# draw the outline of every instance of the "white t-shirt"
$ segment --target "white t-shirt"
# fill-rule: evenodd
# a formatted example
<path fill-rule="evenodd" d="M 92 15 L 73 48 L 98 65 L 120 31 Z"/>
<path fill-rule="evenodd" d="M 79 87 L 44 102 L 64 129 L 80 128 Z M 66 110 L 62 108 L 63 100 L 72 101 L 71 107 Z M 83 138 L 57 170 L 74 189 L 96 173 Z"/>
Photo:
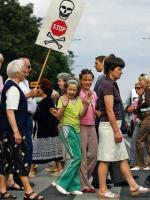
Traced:
<path fill-rule="evenodd" d="M 14 86 L 12 86 L 7 90 L 6 95 L 7 99 L 6 100 L 6 109 L 10 109 L 17 110 L 18 108 L 20 97 L 20 93 L 18 89 Z"/>
<path fill-rule="evenodd" d="M 34 114 L 36 110 L 36 103 L 35 99 L 31 98 L 28 98 L 27 100 L 28 108 L 28 112 L 32 114 Z M 30 92 L 30 90 L 28 80 L 24 79 L 23 81 L 19 83 L 19 86 L 25 95 Z"/>

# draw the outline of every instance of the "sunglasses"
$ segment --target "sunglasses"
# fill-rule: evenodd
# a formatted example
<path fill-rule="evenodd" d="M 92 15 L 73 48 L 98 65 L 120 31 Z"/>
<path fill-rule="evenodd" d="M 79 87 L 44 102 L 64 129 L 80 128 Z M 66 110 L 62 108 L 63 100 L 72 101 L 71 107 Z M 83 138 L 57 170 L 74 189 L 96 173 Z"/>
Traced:
<path fill-rule="evenodd" d="M 142 89 L 139 87 L 135 87 L 135 89 Z"/>

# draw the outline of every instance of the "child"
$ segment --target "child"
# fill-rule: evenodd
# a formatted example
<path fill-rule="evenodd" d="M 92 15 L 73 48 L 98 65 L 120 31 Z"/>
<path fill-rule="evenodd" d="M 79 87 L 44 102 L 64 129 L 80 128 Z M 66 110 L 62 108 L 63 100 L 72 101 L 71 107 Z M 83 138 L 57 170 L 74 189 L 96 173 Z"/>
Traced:
<path fill-rule="evenodd" d="M 57 108 L 59 110 L 51 109 L 50 108 L 50 112 L 54 114 L 60 121 L 59 131 L 60 137 L 67 150 L 68 154 L 70 155 L 70 159 L 64 169 L 64 170 L 57 180 L 53 185 L 56 185 L 56 189 L 60 192 L 64 194 L 73 194 L 77 195 L 82 193 L 80 190 L 81 186 L 80 185 L 80 178 L 79 173 L 81 160 L 82 158 L 81 154 L 80 135 L 80 118 L 84 116 L 87 110 L 90 98 L 89 100 L 87 97 L 83 103 L 78 95 L 78 81 L 71 79 L 73 80 L 68 80 L 66 84 L 66 94 L 60 97 Z"/>
<path fill-rule="evenodd" d="M 95 92 L 90 90 L 92 83 L 94 79 L 94 76 L 91 70 L 85 69 L 83 69 L 80 74 L 79 76 L 81 89 L 80 92 L 80 98 L 81 98 L 83 102 L 84 100 L 87 96 L 91 96 L 91 100 L 86 114 L 80 121 L 81 142 L 82 158 L 80 172 L 81 184 L 82 192 L 87 193 L 94 193 L 96 192 L 93 187 L 89 180 L 91 178 L 92 174 L 93 171 L 96 164 L 97 158 L 97 152 L 98 144 L 95 126 L 95 122 L 96 112 L 100 114 L 99 111 L 95 110 L 97 98 L 97 96 Z"/>

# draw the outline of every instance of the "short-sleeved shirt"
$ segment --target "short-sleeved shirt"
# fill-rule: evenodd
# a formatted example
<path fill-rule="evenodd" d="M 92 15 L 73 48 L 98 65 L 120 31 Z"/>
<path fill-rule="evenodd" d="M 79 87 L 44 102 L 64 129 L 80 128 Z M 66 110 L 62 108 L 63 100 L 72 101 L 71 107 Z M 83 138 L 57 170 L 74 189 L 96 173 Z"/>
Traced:
<path fill-rule="evenodd" d="M 76 130 L 79 130 L 80 128 L 80 119 L 79 117 L 81 112 L 83 108 L 82 99 L 81 101 L 80 97 L 77 97 L 76 100 L 77 100 L 76 103 L 72 103 L 69 99 L 69 102 L 66 108 L 65 109 L 64 113 L 61 119 L 60 120 L 60 125 L 69 125 L 75 127 Z M 62 108 L 62 105 L 61 96 L 58 101 L 57 109 L 58 108 Z"/>
<path fill-rule="evenodd" d="M 96 92 L 92 91 L 91 100 L 90 105 L 89 103 L 88 109 L 85 116 L 80 120 L 80 124 L 83 125 L 95 125 L 95 109 L 97 98 Z M 83 101 L 85 100 L 86 96 L 86 95 L 83 91 L 82 89 L 80 92 L 80 97 L 82 100 Z"/>
<path fill-rule="evenodd" d="M 36 110 L 36 103 L 35 99 L 30 97 L 30 98 L 27 99 L 28 108 L 28 112 L 31 114 L 34 114 Z M 19 86 L 24 93 L 25 95 L 30 92 L 30 90 L 28 80 L 25 79 L 19 83 Z"/>
<path fill-rule="evenodd" d="M 20 93 L 17 87 L 13 86 L 9 88 L 6 93 L 7 98 L 6 101 L 6 109 L 8 109 L 17 110 L 19 105 L 20 95 Z"/>
<path fill-rule="evenodd" d="M 106 77 L 101 84 L 101 87 L 100 85 L 98 93 L 99 95 L 99 107 L 101 112 L 101 116 L 100 121 L 108 122 L 109 121 L 108 118 L 107 113 L 105 107 L 104 96 L 108 95 L 112 95 L 114 98 L 113 110 L 116 118 L 117 120 L 121 120 L 122 118 L 122 112 L 121 105 L 122 103 L 119 90 L 117 83 L 113 80 L 107 77 Z"/>

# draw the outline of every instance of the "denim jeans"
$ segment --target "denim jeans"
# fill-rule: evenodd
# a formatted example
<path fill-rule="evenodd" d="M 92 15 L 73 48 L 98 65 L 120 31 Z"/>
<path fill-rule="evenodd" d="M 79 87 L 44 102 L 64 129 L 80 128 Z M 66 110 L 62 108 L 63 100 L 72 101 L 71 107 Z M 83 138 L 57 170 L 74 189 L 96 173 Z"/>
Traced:
<path fill-rule="evenodd" d="M 130 164 L 134 166 L 135 164 L 136 166 L 136 149 L 137 151 L 136 143 L 139 131 L 139 123 L 137 124 L 136 125 L 134 129 L 131 141 L 130 153 L 129 156 Z"/>

